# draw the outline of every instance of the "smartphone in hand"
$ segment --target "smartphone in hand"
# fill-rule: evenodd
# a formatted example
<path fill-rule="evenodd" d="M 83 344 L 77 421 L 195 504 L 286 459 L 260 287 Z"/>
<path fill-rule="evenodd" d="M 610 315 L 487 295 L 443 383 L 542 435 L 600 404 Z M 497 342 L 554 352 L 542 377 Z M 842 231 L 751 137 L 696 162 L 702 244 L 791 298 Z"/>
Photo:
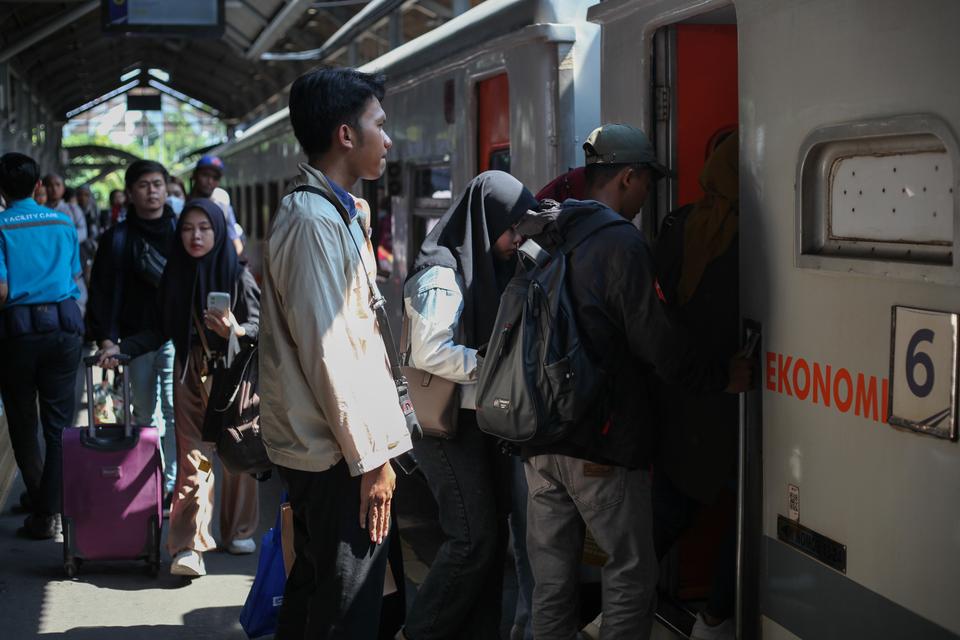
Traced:
<path fill-rule="evenodd" d="M 230 294 L 225 292 L 212 291 L 208 293 L 207 300 L 207 309 L 225 317 L 230 308 Z"/>

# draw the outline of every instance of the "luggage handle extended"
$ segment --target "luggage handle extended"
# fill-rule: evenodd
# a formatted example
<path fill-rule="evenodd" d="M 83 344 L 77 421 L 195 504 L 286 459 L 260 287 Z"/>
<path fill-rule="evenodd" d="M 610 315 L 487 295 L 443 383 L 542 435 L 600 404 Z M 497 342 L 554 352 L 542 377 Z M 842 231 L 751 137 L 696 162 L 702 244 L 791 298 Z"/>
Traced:
<path fill-rule="evenodd" d="M 93 366 L 99 362 L 99 356 L 93 355 L 83 359 L 86 370 L 88 433 L 89 439 L 96 439 L 96 429 L 94 405 Z M 118 354 L 112 357 L 119 362 L 122 368 L 121 372 L 123 392 L 123 413 L 125 438 L 130 438 L 133 433 L 130 404 L 130 392 L 127 371 L 127 366 L 132 359 L 126 354 Z"/>

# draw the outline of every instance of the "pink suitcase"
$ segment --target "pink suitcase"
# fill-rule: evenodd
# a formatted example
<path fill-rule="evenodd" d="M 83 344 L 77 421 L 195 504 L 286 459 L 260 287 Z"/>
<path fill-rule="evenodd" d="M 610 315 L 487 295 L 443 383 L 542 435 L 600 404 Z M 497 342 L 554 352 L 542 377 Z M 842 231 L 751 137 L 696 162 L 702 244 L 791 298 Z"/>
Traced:
<path fill-rule="evenodd" d="M 65 429 L 62 436 L 63 462 L 63 505 L 62 514 L 64 549 L 64 570 L 72 578 L 83 560 L 145 560 L 154 576 L 159 572 L 159 548 L 162 517 L 161 506 L 162 469 L 160 459 L 158 432 L 156 428 L 131 426 L 129 387 L 124 359 L 120 360 L 124 363 L 122 374 L 124 424 L 94 424 L 93 391 L 88 393 L 88 427 Z M 93 390 L 93 366 L 96 362 L 96 355 L 85 359 L 87 388 Z"/>

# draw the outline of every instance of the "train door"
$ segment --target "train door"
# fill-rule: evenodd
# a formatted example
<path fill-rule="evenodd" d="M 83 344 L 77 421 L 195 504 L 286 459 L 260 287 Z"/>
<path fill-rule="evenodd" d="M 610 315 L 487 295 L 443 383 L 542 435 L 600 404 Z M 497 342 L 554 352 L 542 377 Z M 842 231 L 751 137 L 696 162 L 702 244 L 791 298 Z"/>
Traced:
<path fill-rule="evenodd" d="M 661 28 L 654 36 L 653 95 L 656 145 L 665 163 L 673 169 L 674 175 L 657 185 L 654 207 L 648 207 L 641 224 L 649 237 L 656 239 L 666 216 L 703 198 L 700 177 L 708 157 L 729 136 L 737 137 L 738 107 L 738 66 L 736 17 L 732 7 Z M 732 608 L 735 597 L 734 571 L 737 512 L 737 402 L 730 397 L 716 415 L 723 415 L 712 428 L 724 434 L 709 445 L 711 454 L 698 457 L 694 450 L 708 446 L 702 433 L 677 434 L 691 418 L 688 411 L 661 436 L 660 454 L 654 472 L 661 502 L 668 499 L 674 505 L 685 504 L 693 523 L 661 561 L 661 619 L 679 631 L 689 632 L 695 611 L 719 611 Z M 731 334 L 728 341 L 737 344 L 736 303 L 733 299 L 726 322 L 712 330 Z M 729 289 L 736 291 L 736 256 L 727 275 Z M 700 476 L 694 481 L 683 477 Z"/>
<path fill-rule="evenodd" d="M 507 73 L 503 73 L 480 81 L 476 85 L 477 105 L 477 173 L 489 170 L 500 170 L 510 173 L 510 116 L 509 83 Z"/>

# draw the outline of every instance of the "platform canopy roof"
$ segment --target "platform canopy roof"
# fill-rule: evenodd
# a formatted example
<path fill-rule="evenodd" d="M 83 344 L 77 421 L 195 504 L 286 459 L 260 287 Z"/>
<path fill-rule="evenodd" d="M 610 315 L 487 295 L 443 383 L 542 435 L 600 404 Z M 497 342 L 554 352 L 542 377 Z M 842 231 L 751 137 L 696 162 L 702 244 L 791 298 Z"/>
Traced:
<path fill-rule="evenodd" d="M 361 46 L 357 63 L 385 52 L 399 41 L 416 37 L 452 17 L 453 7 L 463 0 L 400 0 L 395 2 L 346 0 L 225 0 L 225 32 L 218 39 L 163 35 L 107 35 L 102 30 L 100 0 L 0 0 L 0 64 L 8 63 L 14 72 L 31 86 L 41 101 L 60 119 L 92 101 L 129 85 L 159 85 L 209 106 L 224 120 L 235 123 L 248 117 L 303 72 L 322 63 L 348 63 L 344 47 L 323 49 L 326 59 L 297 59 L 298 52 L 322 49 L 331 37 L 354 25 L 363 12 L 374 14 L 362 30 L 352 29 L 350 40 Z M 399 34 L 394 27 L 394 42 L 389 41 L 387 22 L 390 12 L 402 15 Z"/>

